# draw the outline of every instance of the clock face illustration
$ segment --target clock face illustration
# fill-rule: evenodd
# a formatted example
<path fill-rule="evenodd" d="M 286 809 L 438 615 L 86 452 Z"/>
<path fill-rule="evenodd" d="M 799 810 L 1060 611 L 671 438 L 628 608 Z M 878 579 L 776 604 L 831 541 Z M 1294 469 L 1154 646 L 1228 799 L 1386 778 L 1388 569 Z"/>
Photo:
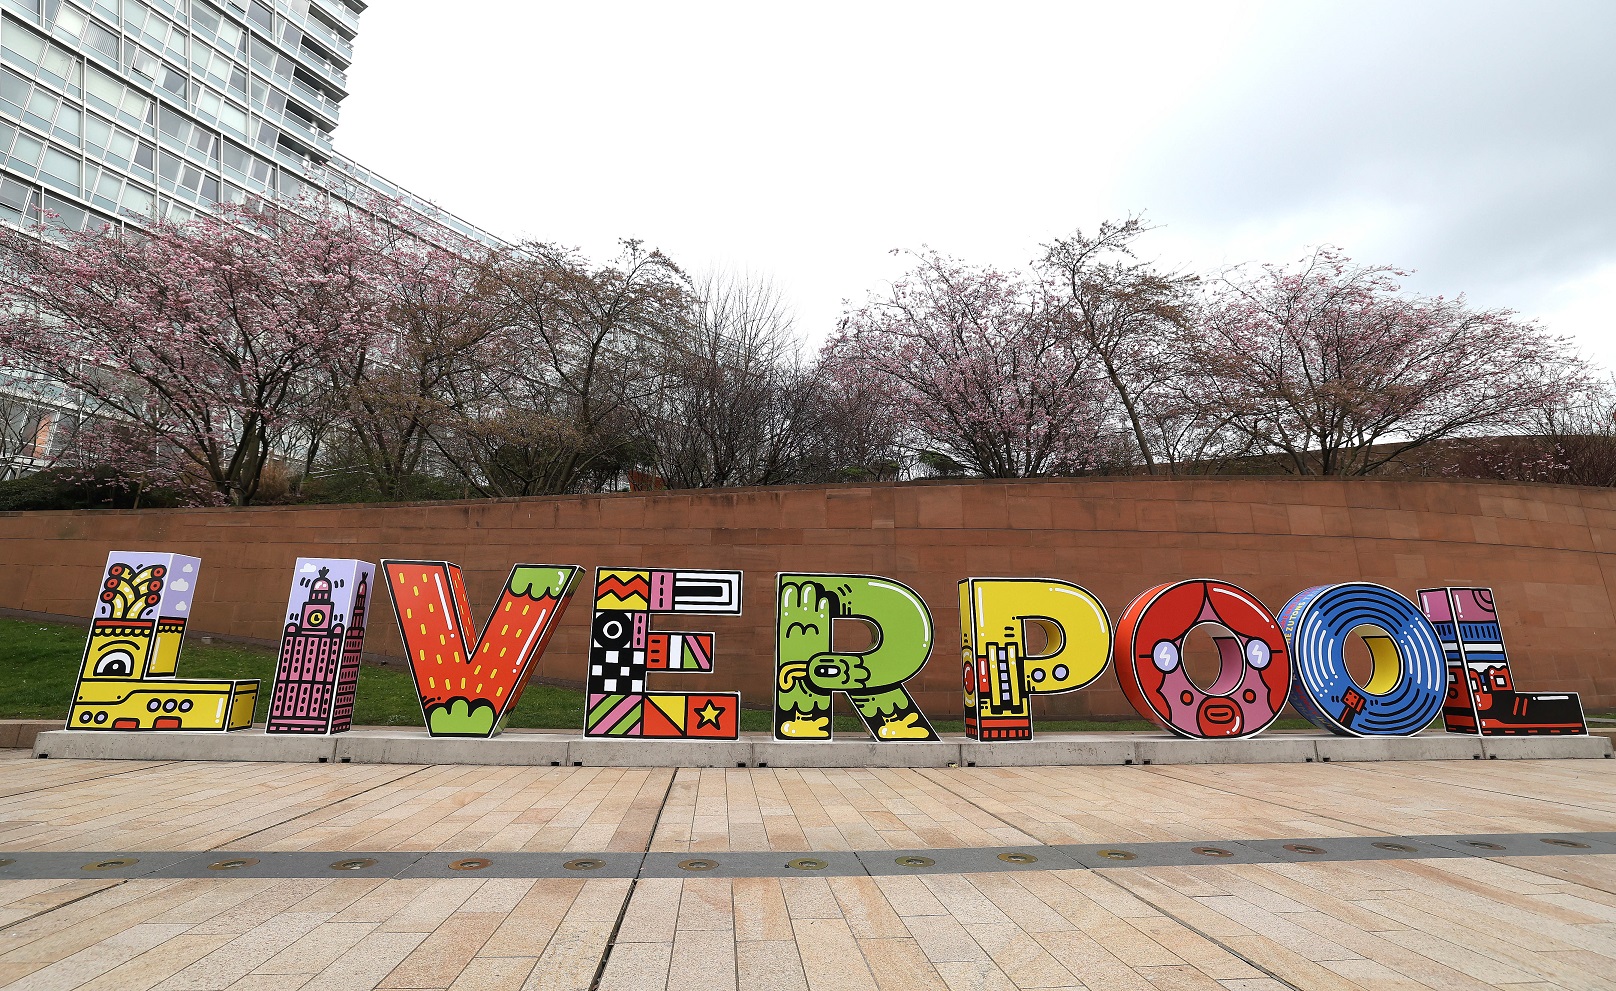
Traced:
<path fill-rule="evenodd" d="M 309 623 L 312 625 L 319 625 L 323 623 L 326 617 L 322 610 L 315 610 L 309 613 Z"/>

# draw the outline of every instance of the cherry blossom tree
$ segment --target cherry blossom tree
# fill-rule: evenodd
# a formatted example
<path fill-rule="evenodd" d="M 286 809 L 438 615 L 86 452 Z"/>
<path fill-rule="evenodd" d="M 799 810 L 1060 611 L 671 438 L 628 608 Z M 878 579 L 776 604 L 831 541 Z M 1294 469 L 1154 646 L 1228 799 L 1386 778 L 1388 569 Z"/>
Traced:
<path fill-rule="evenodd" d="M 916 433 L 908 424 L 909 411 L 901 408 L 885 375 L 870 364 L 845 360 L 832 349 L 824 349 L 811 371 L 815 415 L 811 421 L 813 455 L 802 480 L 807 481 L 848 482 L 895 481 L 911 473 L 918 461 L 914 446 Z"/>
<path fill-rule="evenodd" d="M 142 232 L 109 228 L 82 233 L 0 228 L 0 358 L 9 366 L 36 372 L 76 392 L 87 414 L 114 422 L 133 448 L 164 451 L 181 477 L 220 502 L 244 506 L 253 500 L 272 450 L 296 415 L 331 399 L 319 373 L 340 356 L 362 346 L 382 325 L 387 311 L 383 254 L 392 236 L 370 222 L 367 214 L 267 205 L 226 207 L 183 224 L 157 222 Z"/>
<path fill-rule="evenodd" d="M 1298 474 L 1366 475 L 1418 448 L 1446 438 L 1513 430 L 1580 386 L 1585 372 L 1566 341 L 1505 310 L 1474 310 L 1463 298 L 1421 297 L 1403 290 L 1404 272 L 1388 266 L 1362 266 L 1334 248 L 1323 247 L 1289 267 L 1274 265 L 1230 272 L 1211 290 L 1187 373 L 1194 376 L 1193 388 L 1210 410 L 1219 411 L 1260 451 L 1280 455 L 1288 470 Z"/>
<path fill-rule="evenodd" d="M 1105 443 L 1104 384 L 1099 373 L 1058 327 L 1060 303 L 1043 283 L 989 267 L 977 267 L 930 251 L 916 256 L 918 266 L 892 286 L 889 294 L 849 313 L 823 350 L 824 369 L 834 377 L 875 376 L 886 385 L 885 408 L 868 410 L 870 416 L 895 416 L 912 425 L 920 443 L 973 473 L 989 477 L 1019 477 L 1070 473 L 1090 469 L 1100 461 Z"/>
<path fill-rule="evenodd" d="M 1038 267 L 1060 299 L 1058 326 L 1071 336 L 1074 346 L 1096 363 L 1115 398 L 1148 474 L 1185 456 L 1199 460 L 1216 434 L 1199 415 L 1188 415 L 1177 386 L 1182 379 L 1181 360 L 1190 328 L 1197 278 L 1175 271 L 1168 271 L 1137 259 L 1133 242 L 1151 229 L 1140 217 L 1129 217 L 1122 221 L 1104 221 L 1092 235 L 1079 231 L 1045 245 Z"/>

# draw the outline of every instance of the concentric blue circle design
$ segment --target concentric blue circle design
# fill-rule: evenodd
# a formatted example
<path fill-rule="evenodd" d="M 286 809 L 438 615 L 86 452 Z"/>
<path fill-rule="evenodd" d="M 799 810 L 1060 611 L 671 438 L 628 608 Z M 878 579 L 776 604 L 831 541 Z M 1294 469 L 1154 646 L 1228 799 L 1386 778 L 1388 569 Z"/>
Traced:
<path fill-rule="evenodd" d="M 1422 730 L 1441 712 L 1446 692 L 1446 659 L 1436 630 L 1413 602 L 1391 589 L 1370 582 L 1315 586 L 1293 595 L 1278 617 L 1292 654 L 1294 673 L 1289 702 L 1312 723 L 1340 736 L 1410 736 Z M 1371 694 L 1353 680 L 1345 664 L 1345 646 L 1354 629 L 1366 625 L 1378 627 L 1391 637 L 1401 669 L 1396 684 L 1382 694 Z"/>

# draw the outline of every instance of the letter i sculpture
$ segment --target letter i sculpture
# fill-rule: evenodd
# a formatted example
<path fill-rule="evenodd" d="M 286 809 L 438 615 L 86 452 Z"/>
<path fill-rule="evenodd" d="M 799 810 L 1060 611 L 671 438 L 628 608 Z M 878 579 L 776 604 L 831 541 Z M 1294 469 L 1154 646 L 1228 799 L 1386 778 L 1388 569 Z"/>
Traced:
<path fill-rule="evenodd" d="M 364 640 L 367 603 L 374 580 L 374 564 L 358 560 L 299 558 L 295 567 L 287 609 L 287 617 L 265 731 L 271 733 L 331 734 L 346 732 L 351 725 Z"/>

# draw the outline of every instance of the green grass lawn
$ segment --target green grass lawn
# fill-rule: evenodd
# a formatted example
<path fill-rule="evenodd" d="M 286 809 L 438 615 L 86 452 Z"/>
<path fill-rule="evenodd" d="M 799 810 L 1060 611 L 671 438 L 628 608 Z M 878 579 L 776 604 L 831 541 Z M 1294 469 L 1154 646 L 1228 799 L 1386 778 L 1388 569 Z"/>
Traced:
<path fill-rule="evenodd" d="M 82 627 L 0 618 L 0 657 L 6 658 L 7 679 L 0 687 L 0 718 L 65 719 L 87 633 Z M 180 659 L 180 675 L 187 678 L 260 679 L 263 683 L 255 720 L 265 720 L 276 654 L 264 648 L 233 644 L 187 641 Z M 423 721 L 410 675 L 402 670 L 365 665 L 361 673 L 354 717 L 355 725 L 423 726 Z M 583 710 L 582 691 L 530 683 L 508 720 L 507 727 L 581 729 Z M 1142 720 L 1103 721 L 1038 720 L 1036 728 L 1047 732 L 1155 730 L 1155 725 Z M 740 713 L 743 731 L 768 731 L 771 727 L 771 712 L 747 708 Z M 862 724 L 851 714 L 836 717 L 838 732 L 862 733 Z M 1311 725 L 1299 718 L 1281 718 L 1275 729 L 1309 729 Z M 964 729 L 960 720 L 936 720 L 939 732 L 958 733 Z"/>

